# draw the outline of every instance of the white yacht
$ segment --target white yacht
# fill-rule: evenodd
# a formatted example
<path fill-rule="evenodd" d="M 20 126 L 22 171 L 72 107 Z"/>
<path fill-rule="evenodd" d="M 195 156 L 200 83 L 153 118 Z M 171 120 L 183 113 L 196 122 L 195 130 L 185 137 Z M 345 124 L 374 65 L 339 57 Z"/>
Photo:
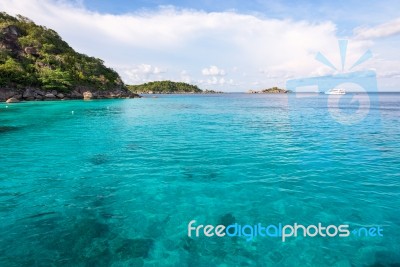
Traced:
<path fill-rule="evenodd" d="M 331 94 L 338 95 L 342 95 L 346 94 L 345 90 L 343 89 L 338 89 L 334 88 L 334 89 L 329 90 L 324 93 L 327 94 Z"/>

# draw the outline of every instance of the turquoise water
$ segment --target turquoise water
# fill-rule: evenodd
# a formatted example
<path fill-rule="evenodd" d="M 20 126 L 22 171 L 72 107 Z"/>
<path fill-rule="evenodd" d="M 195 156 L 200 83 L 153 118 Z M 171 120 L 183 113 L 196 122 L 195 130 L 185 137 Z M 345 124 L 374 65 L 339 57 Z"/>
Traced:
<path fill-rule="evenodd" d="M 261 95 L 227 94 L 223 95 L 175 95 L 126 100 L 31 102 L 15 104 L 0 103 L 0 217 L 0 266 L 400 266 L 400 94 L 372 94 L 367 117 L 350 125 L 338 122 L 335 111 L 340 111 L 343 116 L 354 114 L 357 108 L 350 95 L 343 96 L 338 107 L 329 107 L 326 95 Z M 284 242 L 278 237 L 258 237 L 248 243 L 244 237 L 188 238 L 187 226 L 192 219 L 199 224 L 301 224 L 349 224 L 350 228 L 378 226 L 384 228 L 383 237 L 350 236 L 345 238 L 293 237 Z"/>

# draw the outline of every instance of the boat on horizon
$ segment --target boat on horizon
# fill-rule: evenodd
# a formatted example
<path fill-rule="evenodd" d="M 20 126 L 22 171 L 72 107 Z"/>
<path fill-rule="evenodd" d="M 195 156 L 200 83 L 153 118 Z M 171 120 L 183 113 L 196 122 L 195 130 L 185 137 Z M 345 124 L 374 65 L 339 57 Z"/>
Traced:
<path fill-rule="evenodd" d="M 343 89 L 339 89 L 333 88 L 335 89 L 331 89 L 325 92 L 325 94 L 336 95 L 342 95 L 346 94 L 346 91 Z"/>

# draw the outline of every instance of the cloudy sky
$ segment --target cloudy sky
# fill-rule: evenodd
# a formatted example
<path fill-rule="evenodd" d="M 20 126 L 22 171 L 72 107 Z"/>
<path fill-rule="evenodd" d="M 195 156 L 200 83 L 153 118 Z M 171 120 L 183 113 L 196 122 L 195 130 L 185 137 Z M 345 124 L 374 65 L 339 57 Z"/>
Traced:
<path fill-rule="evenodd" d="M 265 1 L 259 0 L 199 0 L 195 1 L 133 0 L 70 0 L 1 0 L 0 9 L 13 15 L 18 14 L 28 17 L 37 23 L 56 30 L 76 51 L 103 59 L 107 65 L 117 70 L 127 84 L 137 84 L 154 80 L 168 80 L 181 81 L 197 84 L 200 88 L 227 91 L 246 91 L 250 89 L 261 89 L 273 86 L 284 87 L 288 79 L 335 74 L 349 71 L 349 67 L 369 49 L 374 57 L 350 71 L 375 70 L 378 76 L 379 91 L 400 91 L 400 2 L 396 0 L 377 1 L 367 0 L 306 1 L 282 0 Z M 338 39 L 348 39 L 348 45 L 346 63 L 343 70 L 338 45 Z M 337 68 L 333 70 L 314 59 L 319 51 Z"/>

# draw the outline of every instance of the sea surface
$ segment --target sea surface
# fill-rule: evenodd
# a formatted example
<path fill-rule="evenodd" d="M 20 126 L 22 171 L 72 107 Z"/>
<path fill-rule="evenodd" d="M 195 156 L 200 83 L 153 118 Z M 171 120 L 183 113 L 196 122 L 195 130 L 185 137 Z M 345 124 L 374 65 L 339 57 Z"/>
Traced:
<path fill-rule="evenodd" d="M 225 266 L 400 266 L 400 94 L 365 94 L 338 96 L 314 94 L 253 95 L 245 94 L 224 94 L 220 95 L 149 95 L 142 99 L 44 102 L 30 102 L 0 105 L 0 266 Z M 195 225 L 268 224 L 336 225 L 347 224 L 350 230 L 366 227 L 380 227 L 384 236 L 370 236 L 351 234 L 347 237 L 303 237 L 289 237 L 284 243 L 280 237 L 257 236 L 248 242 L 245 237 L 188 237 L 188 222 L 196 220 Z"/>

